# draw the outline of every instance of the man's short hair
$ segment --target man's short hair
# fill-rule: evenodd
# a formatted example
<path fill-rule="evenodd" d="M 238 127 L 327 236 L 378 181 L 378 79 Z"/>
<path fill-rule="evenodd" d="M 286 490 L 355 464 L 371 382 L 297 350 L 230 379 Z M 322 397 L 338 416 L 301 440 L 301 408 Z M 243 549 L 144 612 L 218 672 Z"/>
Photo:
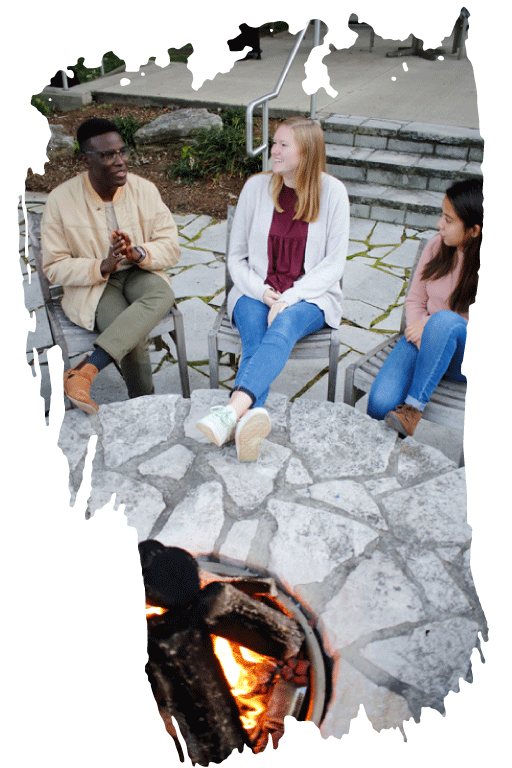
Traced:
<path fill-rule="evenodd" d="M 100 135 L 112 132 L 120 133 L 117 127 L 111 120 L 94 117 L 87 120 L 80 125 L 77 131 L 77 141 L 81 150 L 83 151 L 85 143 L 91 138 Z"/>

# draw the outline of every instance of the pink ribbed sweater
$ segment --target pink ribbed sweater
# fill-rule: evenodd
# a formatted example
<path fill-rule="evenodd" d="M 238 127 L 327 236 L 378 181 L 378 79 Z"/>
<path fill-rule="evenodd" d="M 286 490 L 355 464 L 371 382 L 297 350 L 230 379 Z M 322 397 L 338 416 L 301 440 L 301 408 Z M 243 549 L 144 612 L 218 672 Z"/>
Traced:
<path fill-rule="evenodd" d="M 455 268 L 447 275 L 439 279 L 423 281 L 421 275 L 426 264 L 438 253 L 442 240 L 441 235 L 436 235 L 426 246 L 419 260 L 405 304 L 407 325 L 421 319 L 424 325 L 432 314 L 441 310 L 449 309 L 448 302 L 450 295 L 458 283 L 463 259 L 460 253 Z M 464 319 L 469 320 L 469 313 L 459 313 Z"/>

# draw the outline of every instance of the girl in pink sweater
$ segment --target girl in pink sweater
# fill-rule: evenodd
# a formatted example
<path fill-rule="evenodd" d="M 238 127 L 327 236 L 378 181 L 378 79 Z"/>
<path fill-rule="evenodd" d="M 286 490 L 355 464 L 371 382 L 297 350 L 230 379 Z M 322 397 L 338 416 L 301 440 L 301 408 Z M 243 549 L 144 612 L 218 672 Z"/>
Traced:
<path fill-rule="evenodd" d="M 439 234 L 429 242 L 420 258 L 405 304 L 407 325 L 404 333 L 395 346 L 376 377 L 369 396 L 368 414 L 377 419 L 384 419 L 387 425 L 397 430 L 403 436 L 412 435 L 422 416 L 423 409 L 443 376 L 456 381 L 466 381 L 461 369 L 465 345 L 469 307 L 475 300 L 478 278 L 480 246 L 482 237 L 483 209 L 482 180 L 470 179 L 455 184 L 447 190 L 442 206 L 442 215 L 438 223 Z"/>

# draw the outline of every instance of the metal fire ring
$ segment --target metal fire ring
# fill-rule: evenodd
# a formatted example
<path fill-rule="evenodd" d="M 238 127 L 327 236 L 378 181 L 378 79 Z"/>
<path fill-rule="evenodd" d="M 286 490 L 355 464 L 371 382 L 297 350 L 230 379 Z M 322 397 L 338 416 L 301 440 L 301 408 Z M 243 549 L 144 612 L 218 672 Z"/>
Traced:
<path fill-rule="evenodd" d="M 284 609 L 297 620 L 304 632 L 307 652 L 313 673 L 310 677 L 310 691 L 308 709 L 304 721 L 310 721 L 319 726 L 321 722 L 326 702 L 326 672 L 323 654 L 318 640 L 305 615 L 300 607 L 294 599 L 283 591 L 276 583 L 277 599 Z M 197 562 L 202 571 L 215 575 L 227 577 L 231 576 L 239 578 L 263 580 L 274 577 L 229 564 L 198 557 Z"/>

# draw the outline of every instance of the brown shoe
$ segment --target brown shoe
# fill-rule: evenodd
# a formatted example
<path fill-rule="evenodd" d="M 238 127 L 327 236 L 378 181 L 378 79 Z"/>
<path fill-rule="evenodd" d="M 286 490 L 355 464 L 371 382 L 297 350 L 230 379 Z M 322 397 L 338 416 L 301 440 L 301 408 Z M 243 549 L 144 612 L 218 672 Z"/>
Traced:
<path fill-rule="evenodd" d="M 93 414 L 98 411 L 98 407 L 95 402 L 91 399 L 89 394 L 92 381 L 98 372 L 98 369 L 93 364 L 81 362 L 78 366 L 67 371 L 64 375 L 64 391 L 69 400 L 77 407 L 89 414 Z"/>
<path fill-rule="evenodd" d="M 408 404 L 397 405 L 394 411 L 387 413 L 384 420 L 387 425 L 396 430 L 401 436 L 412 436 L 418 424 L 422 417 L 422 412 L 418 409 Z"/>

